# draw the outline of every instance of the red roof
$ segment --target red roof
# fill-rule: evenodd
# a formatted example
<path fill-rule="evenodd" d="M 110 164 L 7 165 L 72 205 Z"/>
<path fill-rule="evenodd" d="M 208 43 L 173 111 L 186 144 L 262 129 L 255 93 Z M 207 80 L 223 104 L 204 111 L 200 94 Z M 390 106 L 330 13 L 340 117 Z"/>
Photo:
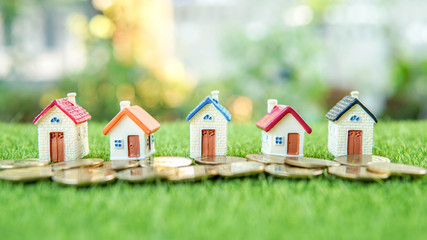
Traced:
<path fill-rule="evenodd" d="M 160 123 L 156 120 L 149 114 L 143 109 L 140 107 L 135 105 L 131 107 L 127 107 L 123 109 L 107 124 L 103 130 L 103 134 L 106 135 L 124 115 L 126 115 L 132 120 L 148 135 L 155 132 L 156 131 L 160 128 Z"/>
<path fill-rule="evenodd" d="M 60 98 L 62 99 L 57 99 L 52 101 L 33 121 L 33 124 L 36 124 L 41 117 L 50 110 L 53 106 L 57 106 L 60 109 L 76 124 L 82 123 L 87 121 L 91 119 L 91 117 L 89 113 L 84 109 L 80 106 L 71 102 L 66 98 Z"/>
<path fill-rule="evenodd" d="M 295 110 L 288 106 L 282 105 L 276 105 L 272 110 L 270 113 L 268 113 L 259 120 L 256 125 L 267 132 L 271 130 L 281 119 L 289 113 L 298 121 L 305 130 L 309 135 L 312 131 L 312 130 L 307 124 L 300 116 Z"/>

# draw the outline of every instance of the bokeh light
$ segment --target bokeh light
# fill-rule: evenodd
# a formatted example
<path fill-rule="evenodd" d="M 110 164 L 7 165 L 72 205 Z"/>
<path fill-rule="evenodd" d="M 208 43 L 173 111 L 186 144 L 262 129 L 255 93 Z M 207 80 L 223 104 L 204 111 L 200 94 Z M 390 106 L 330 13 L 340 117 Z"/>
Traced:
<path fill-rule="evenodd" d="M 233 117 L 233 121 L 240 122 L 245 122 L 250 120 L 252 116 L 253 110 L 253 104 L 251 100 L 248 97 L 244 96 L 239 96 L 233 100 L 230 107 L 230 111 Z"/>
<path fill-rule="evenodd" d="M 112 6 L 113 2 L 113 0 L 92 0 L 92 3 L 94 7 L 95 8 L 101 11 L 106 10 L 110 7 Z"/>
<path fill-rule="evenodd" d="M 115 29 L 114 23 L 107 17 L 102 15 L 96 15 L 90 20 L 89 27 L 90 32 L 93 36 L 104 39 L 111 38 L 114 33 Z"/>

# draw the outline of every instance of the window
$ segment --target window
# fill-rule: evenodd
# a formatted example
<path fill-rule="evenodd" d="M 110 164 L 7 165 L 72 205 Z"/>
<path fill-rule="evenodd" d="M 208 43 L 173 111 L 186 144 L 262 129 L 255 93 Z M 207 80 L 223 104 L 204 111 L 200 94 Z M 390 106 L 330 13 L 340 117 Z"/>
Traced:
<path fill-rule="evenodd" d="M 151 135 L 152 143 L 154 143 L 154 134 Z"/>
<path fill-rule="evenodd" d="M 204 116 L 203 119 L 204 120 L 212 120 L 213 119 L 212 116 L 211 116 L 208 114 Z"/>
<path fill-rule="evenodd" d="M 60 119 L 56 117 L 54 117 L 51 119 L 51 123 L 60 123 Z"/>
<path fill-rule="evenodd" d="M 283 137 L 276 137 L 275 140 L 275 144 L 278 145 L 283 145 Z"/>
<path fill-rule="evenodd" d="M 360 117 L 355 115 L 353 115 L 352 117 L 351 115 L 350 121 L 360 121 Z"/>
<path fill-rule="evenodd" d="M 115 148 L 119 148 L 119 149 L 123 148 L 123 140 L 119 139 L 115 139 L 117 140 L 114 140 Z"/>

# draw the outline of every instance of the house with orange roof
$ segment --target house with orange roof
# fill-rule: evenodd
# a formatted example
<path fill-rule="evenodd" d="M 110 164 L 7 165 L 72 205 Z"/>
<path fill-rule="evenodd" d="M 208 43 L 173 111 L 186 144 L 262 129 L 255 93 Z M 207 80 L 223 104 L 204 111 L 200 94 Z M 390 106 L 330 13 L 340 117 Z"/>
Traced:
<path fill-rule="evenodd" d="M 68 93 L 66 98 L 57 99 L 52 101 L 41 113 L 37 115 L 33 122 L 38 128 L 39 159 L 45 161 L 59 162 L 75 160 L 83 157 L 89 153 L 88 136 L 88 126 L 87 121 L 91 119 L 90 114 L 84 109 L 76 103 L 76 93 Z"/>
<path fill-rule="evenodd" d="M 304 144 L 304 137 L 305 133 L 311 134 L 312 130 L 308 125 L 292 107 L 284 105 L 278 105 L 278 101 L 275 99 L 269 99 L 267 104 L 268 106 L 268 113 L 259 120 L 256 124 L 258 128 L 262 129 L 262 153 L 267 154 L 285 156 L 298 156 L 296 157 L 304 156 L 303 152 Z"/>
<path fill-rule="evenodd" d="M 154 134 L 160 127 L 160 123 L 156 120 L 148 113 L 143 109 L 136 105 L 131 107 L 129 101 L 121 101 L 120 103 L 121 111 L 107 124 L 103 130 L 104 135 L 110 134 L 110 160 L 137 160 L 146 158 L 155 153 L 154 140 Z"/>

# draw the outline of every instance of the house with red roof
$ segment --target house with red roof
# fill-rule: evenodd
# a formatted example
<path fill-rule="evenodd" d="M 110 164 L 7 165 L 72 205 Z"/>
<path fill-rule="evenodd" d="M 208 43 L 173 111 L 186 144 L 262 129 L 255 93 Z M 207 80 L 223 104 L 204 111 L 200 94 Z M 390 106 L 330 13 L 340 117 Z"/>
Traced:
<path fill-rule="evenodd" d="M 278 105 L 278 101 L 275 99 L 268 99 L 268 113 L 259 120 L 256 125 L 258 128 L 262 129 L 262 153 L 267 154 L 285 156 L 303 156 L 304 138 L 305 133 L 309 134 L 313 131 L 294 109 L 289 106 L 282 105 Z"/>
<path fill-rule="evenodd" d="M 57 99 L 52 101 L 32 122 L 38 126 L 38 134 L 39 156 L 39 160 L 48 160 L 54 162 L 58 162 L 74 160 L 81 158 L 89 153 L 88 136 L 88 126 L 87 121 L 91 119 L 90 114 L 84 109 L 76 103 L 76 93 L 68 93 L 66 98 Z"/>
<path fill-rule="evenodd" d="M 155 153 L 154 140 L 154 134 L 160 127 L 160 123 L 156 120 L 142 108 L 136 105 L 131 107 L 129 101 L 121 101 L 120 103 L 121 111 L 107 124 L 103 130 L 104 135 L 110 135 L 110 160 L 137 160 L 146 158 Z"/>

